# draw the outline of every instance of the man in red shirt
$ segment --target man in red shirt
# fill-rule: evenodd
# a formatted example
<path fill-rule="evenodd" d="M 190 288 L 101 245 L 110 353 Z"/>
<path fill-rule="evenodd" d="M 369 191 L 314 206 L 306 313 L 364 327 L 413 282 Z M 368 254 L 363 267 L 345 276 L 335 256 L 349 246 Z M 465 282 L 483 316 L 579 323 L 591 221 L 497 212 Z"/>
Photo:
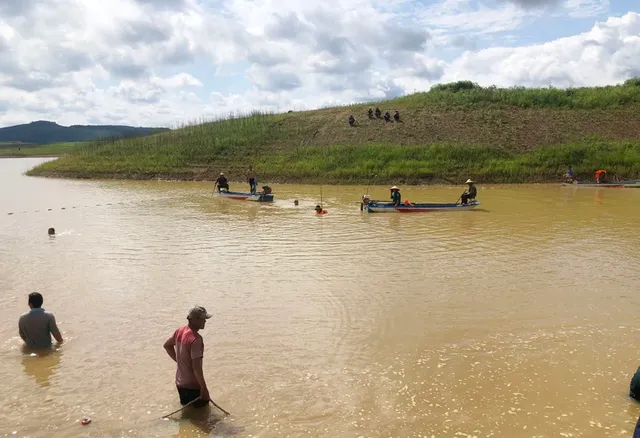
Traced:
<path fill-rule="evenodd" d="M 168 355 L 177 363 L 176 384 L 182 406 L 186 405 L 199 397 L 200 399 L 191 405 L 195 407 L 202 407 L 208 405 L 210 398 L 203 372 L 203 354 L 204 350 L 203 337 L 197 332 L 205 327 L 206 320 L 214 316 L 208 313 L 204 307 L 196 306 L 190 310 L 187 317 L 188 324 L 177 329 L 171 337 L 165 342 L 164 347 Z"/>

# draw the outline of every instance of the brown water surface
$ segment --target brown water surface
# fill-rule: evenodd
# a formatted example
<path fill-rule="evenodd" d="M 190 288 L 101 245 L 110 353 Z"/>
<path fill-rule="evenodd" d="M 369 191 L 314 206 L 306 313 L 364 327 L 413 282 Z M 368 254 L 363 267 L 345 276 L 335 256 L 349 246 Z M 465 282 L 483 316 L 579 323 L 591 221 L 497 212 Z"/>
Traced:
<path fill-rule="evenodd" d="M 37 437 L 192 437 L 197 436 L 250 437 L 631 437 L 640 406 L 627 397 L 630 379 L 640 363 L 638 355 L 640 190 L 536 186 L 480 186 L 478 211 L 423 214 L 362 214 L 358 202 L 366 187 L 322 187 L 322 201 L 329 215 L 317 217 L 312 209 L 320 200 L 320 186 L 272 185 L 277 201 L 270 206 L 217 198 L 208 183 L 171 182 L 75 181 L 29 178 L 21 174 L 43 159 L 0 159 L 0 408 L 0 436 Z M 161 345 L 184 320 L 188 309 L 197 303 L 216 313 L 205 329 L 205 371 L 214 400 L 234 415 L 224 419 L 217 411 L 185 413 L 165 422 L 157 418 L 180 407 L 173 381 L 176 368 Z M 16 328 L 30 291 L 42 292 L 46 309 L 54 313 L 67 341 L 59 350 L 39 358 L 23 352 Z M 460 187 L 403 187 L 403 197 L 412 201 L 454 202 L 464 188 Z M 388 198 L 387 187 L 370 187 L 373 198 Z M 77 422 L 86 415 L 94 421 L 86 427 Z M 57 237 L 48 237 L 47 228 L 56 227 Z"/>

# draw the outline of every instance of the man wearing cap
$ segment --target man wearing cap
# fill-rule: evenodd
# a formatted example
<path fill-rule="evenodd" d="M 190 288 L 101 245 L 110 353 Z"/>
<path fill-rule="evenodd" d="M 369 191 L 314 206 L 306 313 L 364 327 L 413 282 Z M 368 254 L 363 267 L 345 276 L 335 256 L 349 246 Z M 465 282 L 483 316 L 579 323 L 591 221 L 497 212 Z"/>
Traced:
<path fill-rule="evenodd" d="M 203 354 L 204 350 L 203 337 L 197 332 L 205 327 L 206 320 L 214 316 L 208 313 L 204 307 L 196 306 L 190 310 L 187 316 L 188 324 L 177 329 L 171 337 L 165 342 L 164 347 L 168 354 L 177 364 L 176 383 L 181 405 L 186 405 L 199 397 L 201 399 L 191 404 L 192 406 L 201 407 L 208 405 L 210 397 L 203 373 Z"/>
<path fill-rule="evenodd" d="M 401 202 L 401 195 L 398 187 L 394 185 L 390 190 L 391 192 L 391 200 L 393 201 L 394 205 L 395 206 L 399 206 Z"/>
<path fill-rule="evenodd" d="M 461 196 L 462 204 L 465 205 L 467 204 L 469 199 L 475 199 L 477 194 L 477 190 L 474 184 L 476 183 L 470 179 L 469 179 L 464 183 L 469 185 L 469 187 L 468 191 L 463 192 Z"/>
<path fill-rule="evenodd" d="M 228 181 L 224 175 L 225 174 L 221 172 L 219 177 L 214 184 L 214 191 L 216 188 L 216 184 L 218 192 L 220 192 L 223 188 L 229 191 L 229 188 Z"/>

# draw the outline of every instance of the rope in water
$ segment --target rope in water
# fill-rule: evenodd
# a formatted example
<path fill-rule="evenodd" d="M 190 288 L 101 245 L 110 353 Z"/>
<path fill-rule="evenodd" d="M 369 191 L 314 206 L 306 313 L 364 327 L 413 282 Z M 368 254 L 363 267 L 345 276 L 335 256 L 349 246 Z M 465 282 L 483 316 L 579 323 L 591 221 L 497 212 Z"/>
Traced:
<path fill-rule="evenodd" d="M 35 209 L 37 210 L 28 210 L 12 212 L 8 212 L 5 214 L 9 216 L 11 215 L 31 213 L 48 212 L 56 210 L 69 210 L 85 208 L 103 207 L 114 206 L 134 206 L 143 203 L 156 202 L 162 199 L 167 199 L 165 198 L 157 198 L 159 199 L 154 199 L 132 202 L 101 203 L 88 205 L 81 205 L 66 207 Z"/>

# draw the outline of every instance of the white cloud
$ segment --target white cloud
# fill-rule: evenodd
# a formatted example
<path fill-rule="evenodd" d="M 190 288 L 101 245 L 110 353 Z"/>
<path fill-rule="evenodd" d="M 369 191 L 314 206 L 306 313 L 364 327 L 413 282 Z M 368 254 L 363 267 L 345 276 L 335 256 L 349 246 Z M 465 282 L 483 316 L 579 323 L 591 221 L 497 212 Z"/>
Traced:
<path fill-rule="evenodd" d="M 523 85 L 527 86 L 552 85 L 565 87 L 572 86 L 605 85 L 619 82 L 631 76 L 640 74 L 640 14 L 630 13 L 620 18 L 611 18 L 605 22 L 596 24 L 591 30 L 582 34 L 528 47 L 502 48 L 494 48 L 473 52 L 467 52 L 451 64 L 444 79 L 455 80 L 470 78 L 484 85 L 495 84 L 501 86 Z"/>
<path fill-rule="evenodd" d="M 610 4 L 609 0 L 566 0 L 563 7 L 568 11 L 570 16 L 576 18 L 581 18 L 601 15 L 609 9 Z"/>
<path fill-rule="evenodd" d="M 331 2 L 282 0 L 115 0 L 51 0 L 47 2 L 3 0 L 0 5 L 0 126 L 45 118 L 63 123 L 115 123 L 165 125 L 252 109 L 294 110 L 392 97 L 427 88 L 437 82 L 466 79 L 489 85 L 592 85 L 618 82 L 640 72 L 640 14 L 632 13 L 596 24 L 587 32 L 542 44 L 518 46 L 520 28 L 536 23 L 535 34 L 544 35 L 544 18 L 560 16 L 567 20 L 607 12 L 609 0 L 444 0 L 426 7 L 416 0 Z"/>

